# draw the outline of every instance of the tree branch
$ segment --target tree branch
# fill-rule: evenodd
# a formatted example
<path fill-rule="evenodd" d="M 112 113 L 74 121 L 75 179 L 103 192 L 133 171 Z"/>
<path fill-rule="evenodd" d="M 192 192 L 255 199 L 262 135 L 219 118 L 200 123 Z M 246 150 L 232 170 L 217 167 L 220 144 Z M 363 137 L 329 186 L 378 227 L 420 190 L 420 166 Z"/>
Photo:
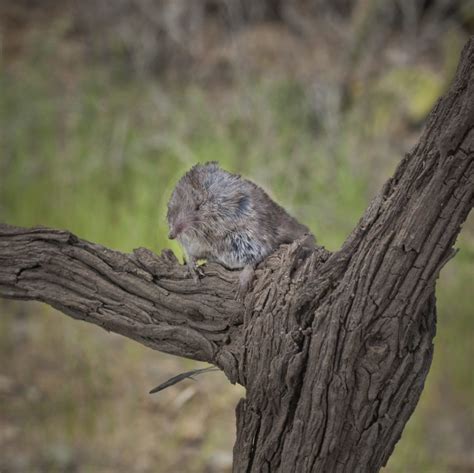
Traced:
<path fill-rule="evenodd" d="M 170 251 L 164 251 L 160 257 L 142 247 L 129 256 L 77 238 L 69 232 L 44 228 L 24 229 L 0 224 L 0 295 L 6 298 L 42 301 L 75 318 L 96 324 L 106 329 L 126 336 L 157 350 L 197 360 L 218 363 L 219 352 L 232 336 L 234 328 L 241 318 L 242 306 L 234 300 L 236 275 L 217 265 L 207 265 L 206 277 L 197 283 L 188 278 L 184 269 Z"/>

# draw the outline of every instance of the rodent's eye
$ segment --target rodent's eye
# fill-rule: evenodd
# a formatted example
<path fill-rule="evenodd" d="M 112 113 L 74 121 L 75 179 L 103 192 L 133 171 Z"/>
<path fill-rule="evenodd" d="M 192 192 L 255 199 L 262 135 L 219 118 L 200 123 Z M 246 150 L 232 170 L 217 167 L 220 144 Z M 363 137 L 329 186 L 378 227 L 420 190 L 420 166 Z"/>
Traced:
<path fill-rule="evenodd" d="M 199 202 L 195 204 L 195 209 L 193 210 L 198 211 L 199 211 L 201 207 L 201 203 Z"/>

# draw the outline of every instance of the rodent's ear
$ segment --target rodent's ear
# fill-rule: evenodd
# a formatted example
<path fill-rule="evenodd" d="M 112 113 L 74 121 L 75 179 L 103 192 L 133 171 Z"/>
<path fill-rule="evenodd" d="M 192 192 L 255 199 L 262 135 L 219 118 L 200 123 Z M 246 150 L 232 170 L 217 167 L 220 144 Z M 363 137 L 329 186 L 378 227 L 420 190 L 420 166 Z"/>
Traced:
<path fill-rule="evenodd" d="M 238 204 L 238 209 L 239 213 L 246 213 L 250 208 L 250 200 L 249 196 L 243 196 L 239 199 Z"/>

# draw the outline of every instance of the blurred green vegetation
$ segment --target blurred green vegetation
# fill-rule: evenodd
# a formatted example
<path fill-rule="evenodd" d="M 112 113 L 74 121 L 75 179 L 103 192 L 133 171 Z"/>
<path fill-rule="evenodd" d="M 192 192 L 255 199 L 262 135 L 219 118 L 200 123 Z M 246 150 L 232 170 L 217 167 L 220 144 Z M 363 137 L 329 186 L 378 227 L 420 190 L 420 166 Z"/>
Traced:
<path fill-rule="evenodd" d="M 165 208 L 171 190 L 179 176 L 195 162 L 216 160 L 225 168 L 245 175 L 267 188 L 274 197 L 314 231 L 320 243 L 332 250 L 338 248 L 360 217 L 365 207 L 419 133 L 419 124 L 450 79 L 459 48 L 446 48 L 438 69 L 416 64 L 385 70 L 369 83 L 353 84 L 355 101 L 348 111 L 331 99 L 337 87 L 329 80 L 315 93 L 292 79 L 241 77 L 225 90 L 212 90 L 198 83 L 164 83 L 152 78 L 125 78 L 106 67 L 94 66 L 68 75 L 50 61 L 56 43 L 46 41 L 33 48 L 29 58 L 0 72 L 0 221 L 25 226 L 40 224 L 68 229 L 85 238 L 126 252 L 143 245 L 157 251 L 164 247 L 180 248 L 166 239 Z M 0 447 L 7 455 L 0 462 L 1 471 L 184 471 L 188 472 L 227 471 L 234 435 L 234 406 L 242 390 L 211 374 L 194 386 L 184 383 L 155 398 L 148 398 L 147 390 L 191 363 L 149 351 L 139 345 L 66 318 L 43 306 L 0 301 L 0 422 Z M 439 318 L 434 361 L 423 396 L 385 471 L 389 473 L 466 471 L 471 462 L 474 389 L 471 362 L 473 358 L 472 273 L 474 238 L 472 220 L 459 239 L 460 254 L 444 268 L 437 289 Z"/>

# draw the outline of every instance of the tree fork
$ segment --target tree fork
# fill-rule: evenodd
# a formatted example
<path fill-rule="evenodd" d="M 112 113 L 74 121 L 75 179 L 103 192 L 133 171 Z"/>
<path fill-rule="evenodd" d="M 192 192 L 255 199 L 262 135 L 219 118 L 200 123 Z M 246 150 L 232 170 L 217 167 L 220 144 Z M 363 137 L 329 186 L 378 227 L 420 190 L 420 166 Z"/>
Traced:
<path fill-rule="evenodd" d="M 7 298 L 42 301 L 73 317 L 90 322 L 133 339 L 156 350 L 219 365 L 231 381 L 241 383 L 248 391 L 237 407 L 237 438 L 234 450 L 234 473 L 281 472 L 370 473 L 379 471 L 387 461 L 420 397 L 432 358 L 436 319 L 434 288 L 440 269 L 454 255 L 453 244 L 473 204 L 474 156 L 474 37 L 464 47 L 453 85 L 432 111 L 418 144 L 407 154 L 339 251 L 331 253 L 320 247 L 309 253 L 299 241 L 281 248 L 258 267 L 253 288 L 242 303 L 235 300 L 239 275 L 216 264 L 207 264 L 202 281 L 194 282 L 168 249 L 159 256 L 143 248 L 126 255 L 80 239 L 68 232 L 45 228 L 26 229 L 0 224 L 0 296 Z"/>

